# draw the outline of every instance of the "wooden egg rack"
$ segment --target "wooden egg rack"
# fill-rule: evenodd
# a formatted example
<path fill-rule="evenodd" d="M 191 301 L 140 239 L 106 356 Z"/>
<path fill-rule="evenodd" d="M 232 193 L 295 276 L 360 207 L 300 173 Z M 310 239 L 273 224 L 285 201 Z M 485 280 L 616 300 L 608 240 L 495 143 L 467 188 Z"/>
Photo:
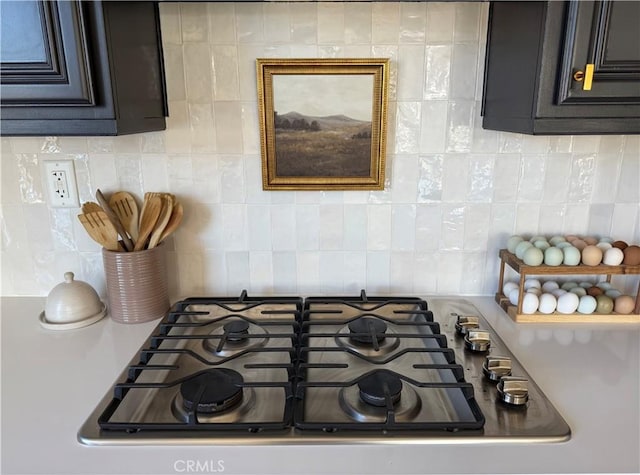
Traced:
<path fill-rule="evenodd" d="M 570 266 L 563 265 L 559 266 L 529 266 L 505 249 L 501 249 L 498 254 L 501 260 L 498 290 L 495 297 L 496 301 L 515 322 L 522 323 L 640 323 L 640 284 L 636 294 L 635 307 L 632 314 L 599 314 L 595 313 L 586 315 L 577 313 L 569 314 L 563 314 L 556 312 L 549 314 L 538 313 L 526 314 L 522 313 L 522 304 L 524 293 L 524 283 L 527 276 L 549 276 L 554 275 L 559 276 L 582 275 L 605 275 L 607 283 L 611 281 L 612 275 L 640 275 L 640 265 L 635 266 L 623 265 L 613 266 L 601 264 L 597 266 L 588 266 L 584 265 Z M 507 265 L 519 274 L 519 297 L 517 306 L 512 305 L 503 293 L 505 266 Z"/>

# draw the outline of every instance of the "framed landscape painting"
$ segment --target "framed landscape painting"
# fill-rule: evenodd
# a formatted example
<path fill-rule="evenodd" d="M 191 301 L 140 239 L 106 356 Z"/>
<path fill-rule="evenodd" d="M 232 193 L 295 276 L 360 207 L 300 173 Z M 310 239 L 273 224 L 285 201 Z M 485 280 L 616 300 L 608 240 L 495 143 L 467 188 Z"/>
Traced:
<path fill-rule="evenodd" d="M 389 60 L 385 58 L 369 59 L 257 59 L 257 75 L 262 161 L 263 189 L 270 190 L 384 190 L 388 72 Z"/>

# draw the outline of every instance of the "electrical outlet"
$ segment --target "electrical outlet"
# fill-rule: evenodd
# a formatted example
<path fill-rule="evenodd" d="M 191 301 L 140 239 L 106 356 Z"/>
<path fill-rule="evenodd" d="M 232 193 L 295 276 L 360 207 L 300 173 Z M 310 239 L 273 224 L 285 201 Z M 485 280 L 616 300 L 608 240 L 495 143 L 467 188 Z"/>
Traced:
<path fill-rule="evenodd" d="M 76 180 L 74 169 L 73 160 L 44 160 L 45 178 L 50 207 L 79 207 L 79 203 Z"/>

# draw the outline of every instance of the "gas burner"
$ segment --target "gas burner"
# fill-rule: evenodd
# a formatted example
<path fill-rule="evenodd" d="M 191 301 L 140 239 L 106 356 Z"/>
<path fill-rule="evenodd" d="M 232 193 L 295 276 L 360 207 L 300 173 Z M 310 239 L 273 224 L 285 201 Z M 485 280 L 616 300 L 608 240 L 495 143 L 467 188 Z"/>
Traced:
<path fill-rule="evenodd" d="M 371 359 L 382 358 L 397 348 L 400 344 L 400 339 L 395 337 L 394 332 L 383 320 L 375 317 L 360 317 L 351 321 L 339 331 L 336 337 L 336 342 L 339 346 L 351 349 L 363 356 Z"/>
<path fill-rule="evenodd" d="M 266 345 L 268 332 L 263 327 L 252 324 L 245 320 L 236 318 L 236 319 L 227 320 L 224 324 L 215 328 L 209 335 L 221 337 L 219 338 L 204 339 L 202 344 L 204 349 L 208 352 L 216 355 L 225 357 L 234 355 L 242 351 L 253 350 Z M 266 337 L 255 337 L 261 335 Z"/>
<path fill-rule="evenodd" d="M 386 422 L 388 417 L 387 398 L 385 394 L 385 389 L 389 396 L 393 409 L 394 418 L 396 422 L 411 422 L 420 411 L 422 404 L 415 390 L 396 375 L 390 372 L 382 370 L 377 370 L 362 379 L 355 385 L 343 388 L 339 391 L 339 402 L 341 407 L 350 418 L 362 422 L 379 423 Z"/>
<path fill-rule="evenodd" d="M 254 395 L 252 390 L 241 386 L 244 380 L 241 374 L 233 370 L 224 368 L 216 368 L 203 371 L 199 373 L 180 384 L 179 390 L 173 400 L 172 407 L 173 414 L 180 420 L 187 422 L 190 416 L 195 412 L 199 422 L 232 422 L 238 419 L 253 403 Z"/>

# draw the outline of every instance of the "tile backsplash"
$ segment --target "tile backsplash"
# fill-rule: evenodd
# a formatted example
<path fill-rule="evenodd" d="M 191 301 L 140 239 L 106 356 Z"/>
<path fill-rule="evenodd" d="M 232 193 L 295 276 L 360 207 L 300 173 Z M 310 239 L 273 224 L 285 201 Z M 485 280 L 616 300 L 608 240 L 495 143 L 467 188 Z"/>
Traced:
<path fill-rule="evenodd" d="M 74 159 L 81 201 L 93 200 L 96 187 L 106 192 L 127 189 L 141 198 L 145 191 L 171 191 L 184 203 L 186 219 L 169 244 L 170 283 L 172 295 L 235 294 L 245 287 L 250 293 L 287 294 L 353 293 L 364 287 L 371 293 L 461 294 L 490 295 L 497 289 L 498 250 L 512 233 L 569 233 L 605 235 L 640 242 L 640 136 L 527 136 L 481 129 L 480 107 L 488 5 L 476 3 L 266 3 L 164 3 L 160 4 L 170 113 L 166 131 L 119 137 L 2 138 L 1 184 L 2 295 L 46 295 L 68 269 L 104 293 L 102 259 L 99 247 L 88 238 L 77 219 L 78 209 L 49 209 L 41 176 L 43 159 Z M 257 57 L 391 57 L 387 184 L 385 191 L 303 192 L 266 192 L 262 190 L 255 71 Z"/>

